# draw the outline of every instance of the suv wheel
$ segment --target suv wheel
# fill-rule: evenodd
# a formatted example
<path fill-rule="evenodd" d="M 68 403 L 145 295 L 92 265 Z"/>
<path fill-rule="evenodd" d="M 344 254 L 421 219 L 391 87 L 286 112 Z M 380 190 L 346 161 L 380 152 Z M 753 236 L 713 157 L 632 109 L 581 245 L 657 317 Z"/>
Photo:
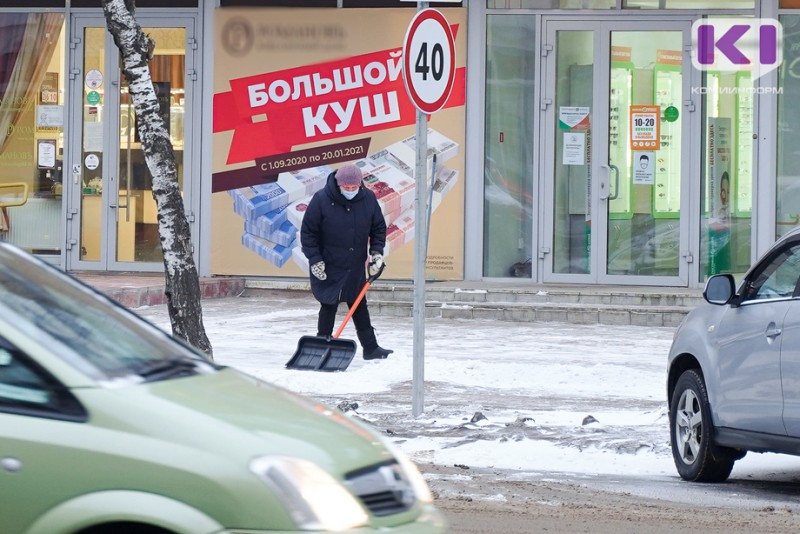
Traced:
<path fill-rule="evenodd" d="M 684 480 L 703 482 L 722 482 L 728 478 L 738 455 L 735 450 L 717 446 L 712 443 L 713 426 L 706 388 L 703 380 L 697 370 L 687 370 L 679 378 L 672 396 L 670 411 L 670 428 L 672 452 L 677 471 Z"/>

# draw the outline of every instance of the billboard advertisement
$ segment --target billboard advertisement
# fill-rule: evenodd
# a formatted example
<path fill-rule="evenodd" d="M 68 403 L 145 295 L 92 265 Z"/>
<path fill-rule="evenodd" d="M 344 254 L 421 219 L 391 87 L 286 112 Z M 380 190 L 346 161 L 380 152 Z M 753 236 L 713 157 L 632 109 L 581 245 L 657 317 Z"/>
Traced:
<path fill-rule="evenodd" d="M 357 164 L 362 170 L 365 185 L 376 194 L 387 222 L 386 278 L 409 279 L 413 278 L 416 177 L 416 110 L 404 87 L 402 50 L 405 33 L 416 12 L 412 9 L 308 9 L 228 8 L 216 10 L 215 39 L 212 180 L 212 273 L 228 275 L 306 277 L 309 267 L 300 245 L 300 231 L 304 210 L 314 193 L 324 187 L 329 174 L 344 164 Z M 442 109 L 429 117 L 427 139 L 428 166 L 436 154 L 435 175 L 424 177 L 425 197 L 431 199 L 431 217 L 426 274 L 430 280 L 463 280 L 464 170 L 466 50 L 466 9 L 441 9 L 455 36 L 455 84 Z"/>

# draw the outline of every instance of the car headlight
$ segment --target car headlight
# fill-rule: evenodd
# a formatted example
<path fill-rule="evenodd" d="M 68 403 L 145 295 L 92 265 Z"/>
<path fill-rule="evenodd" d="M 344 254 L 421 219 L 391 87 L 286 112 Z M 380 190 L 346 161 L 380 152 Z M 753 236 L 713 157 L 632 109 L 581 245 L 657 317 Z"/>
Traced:
<path fill-rule="evenodd" d="M 417 499 L 424 503 L 429 503 L 433 502 L 433 496 L 427 483 L 416 466 L 405 453 L 385 439 L 383 439 L 383 444 L 393 455 L 404 472 L 408 481 L 411 485 Z"/>
<path fill-rule="evenodd" d="M 341 484 L 329 474 L 312 462 L 298 458 L 277 456 L 255 458 L 250 465 L 250 469 L 274 490 L 284 504 L 299 528 L 303 530 L 312 530 L 341 531 L 361 527 L 368 524 L 368 516 L 353 495 Z"/>

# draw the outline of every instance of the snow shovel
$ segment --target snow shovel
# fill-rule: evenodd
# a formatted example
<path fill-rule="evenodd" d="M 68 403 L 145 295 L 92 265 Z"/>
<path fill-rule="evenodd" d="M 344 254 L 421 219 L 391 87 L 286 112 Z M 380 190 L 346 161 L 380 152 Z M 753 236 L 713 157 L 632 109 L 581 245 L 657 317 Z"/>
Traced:
<path fill-rule="evenodd" d="M 376 274 L 370 276 L 348 312 L 339 328 L 332 337 L 314 336 L 304 336 L 300 338 L 296 352 L 284 367 L 288 369 L 323 371 L 329 372 L 346 370 L 358 350 L 355 340 L 339 339 L 340 335 L 370 286 L 382 273 L 385 267 L 385 262 Z"/>

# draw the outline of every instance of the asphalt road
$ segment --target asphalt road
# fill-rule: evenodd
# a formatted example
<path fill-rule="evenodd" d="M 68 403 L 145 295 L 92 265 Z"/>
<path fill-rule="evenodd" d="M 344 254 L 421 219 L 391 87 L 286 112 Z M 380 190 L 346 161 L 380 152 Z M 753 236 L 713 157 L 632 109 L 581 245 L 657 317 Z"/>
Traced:
<path fill-rule="evenodd" d="M 450 466 L 421 465 L 440 507 L 449 519 L 452 532 L 462 534 L 555 532 L 560 533 L 637 533 L 670 534 L 689 530 L 706 533 L 796 533 L 800 528 L 800 470 L 759 479 L 733 479 L 724 484 L 694 484 L 667 477 L 638 477 L 578 476 L 561 473 L 527 475 L 523 473 Z"/>

